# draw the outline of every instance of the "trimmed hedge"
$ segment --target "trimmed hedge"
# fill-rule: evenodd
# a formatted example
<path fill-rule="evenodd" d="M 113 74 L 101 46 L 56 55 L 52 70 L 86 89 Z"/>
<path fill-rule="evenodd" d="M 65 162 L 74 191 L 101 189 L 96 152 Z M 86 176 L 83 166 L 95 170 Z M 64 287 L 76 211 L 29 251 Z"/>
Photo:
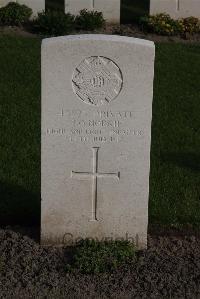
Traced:
<path fill-rule="evenodd" d="M 42 34 L 51 36 L 68 34 L 75 30 L 87 30 L 92 31 L 99 28 L 103 27 L 105 21 L 101 12 L 93 11 L 81 10 L 79 15 L 75 17 L 75 16 L 70 14 L 66 14 L 63 12 L 56 10 L 49 10 L 38 14 L 38 18 L 35 21 L 35 27 L 38 32 Z"/>
<path fill-rule="evenodd" d="M 28 22 L 30 17 L 32 14 L 32 9 L 28 7 L 25 5 L 21 5 L 12 1 L 5 6 L 1 8 L 0 9 L 0 25 L 9 25 L 13 26 L 14 25 L 18 26 Z"/>
<path fill-rule="evenodd" d="M 81 10 L 79 15 L 75 18 L 76 27 L 77 29 L 93 31 L 93 30 L 98 29 L 103 27 L 105 23 L 105 18 L 104 20 L 102 12 L 92 11 L 87 11 L 86 9 L 82 9 L 84 10 Z"/>
<path fill-rule="evenodd" d="M 172 19 L 168 14 L 163 13 L 150 16 L 142 17 L 140 20 L 141 26 L 142 24 L 142 29 L 151 32 L 162 35 L 181 35 L 183 36 L 189 33 L 190 34 L 200 33 L 200 21 L 198 18 L 192 17 L 187 18 L 183 18 L 176 20 Z"/>
<path fill-rule="evenodd" d="M 75 16 L 69 13 L 65 14 L 65 13 L 59 10 L 49 10 L 38 13 L 38 17 L 31 21 L 29 20 L 33 10 L 25 5 L 21 5 L 14 2 L 10 2 L 4 7 L 0 8 L 0 25 L 19 26 L 30 23 L 31 27 L 33 26 L 33 29 L 39 33 L 49 36 L 56 36 L 68 34 L 75 30 L 85 30 L 92 31 L 103 27 L 105 23 L 102 12 L 93 11 L 81 10 L 79 15 Z"/>
<path fill-rule="evenodd" d="M 66 14 L 63 12 L 57 10 L 53 11 L 54 10 L 49 10 L 46 12 L 42 12 L 38 14 L 38 18 L 35 21 L 35 27 L 38 32 L 45 35 L 55 36 L 59 35 L 68 34 L 75 28 L 75 18 L 74 16 L 70 14 Z"/>

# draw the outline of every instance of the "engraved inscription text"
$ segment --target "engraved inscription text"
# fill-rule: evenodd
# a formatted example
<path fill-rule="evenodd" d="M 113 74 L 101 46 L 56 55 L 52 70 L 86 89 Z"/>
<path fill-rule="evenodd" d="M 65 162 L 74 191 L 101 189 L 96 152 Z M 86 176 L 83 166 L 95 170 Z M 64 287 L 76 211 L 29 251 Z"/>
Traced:
<path fill-rule="evenodd" d="M 93 147 L 92 149 L 93 153 L 92 162 L 92 172 L 77 172 L 73 171 L 71 172 L 71 176 L 72 178 L 81 179 L 88 179 L 92 178 L 92 213 L 90 222 L 91 221 L 98 221 L 97 218 L 97 179 L 100 178 L 115 178 L 119 180 L 120 178 L 120 172 L 114 173 L 102 173 L 98 172 L 98 155 L 99 147 Z"/>

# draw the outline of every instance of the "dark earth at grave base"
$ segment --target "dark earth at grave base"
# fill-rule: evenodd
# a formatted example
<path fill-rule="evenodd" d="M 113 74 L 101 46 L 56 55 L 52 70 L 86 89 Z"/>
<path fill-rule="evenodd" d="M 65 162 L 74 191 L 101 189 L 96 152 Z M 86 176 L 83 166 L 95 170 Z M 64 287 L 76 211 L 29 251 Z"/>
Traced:
<path fill-rule="evenodd" d="M 149 33 L 142 31 L 138 25 L 134 24 L 118 25 L 114 25 L 106 24 L 105 28 L 100 29 L 93 31 L 75 31 L 71 32 L 72 35 L 77 34 L 100 34 L 119 35 L 132 37 L 150 40 L 156 42 L 189 43 L 199 43 L 200 41 L 200 34 L 187 34 L 187 35 L 183 37 L 179 36 L 166 36 L 160 35 L 153 33 Z M 0 35 L 4 34 L 20 36 L 25 37 L 38 38 L 36 37 L 44 38 L 46 37 L 42 36 L 41 36 L 34 33 L 26 28 L 13 26 L 1 26 L 0 29 Z"/>
<path fill-rule="evenodd" d="M 188 236 L 149 236 L 148 241 L 148 250 L 137 253 L 137 260 L 129 265 L 125 265 L 111 274 L 85 275 L 78 273 L 66 273 L 65 268 L 68 258 L 65 250 L 60 248 L 41 248 L 38 243 L 29 237 L 9 229 L 0 229 L 0 298 L 59 298 L 160 298 L 200 298 L 200 236 Z"/>

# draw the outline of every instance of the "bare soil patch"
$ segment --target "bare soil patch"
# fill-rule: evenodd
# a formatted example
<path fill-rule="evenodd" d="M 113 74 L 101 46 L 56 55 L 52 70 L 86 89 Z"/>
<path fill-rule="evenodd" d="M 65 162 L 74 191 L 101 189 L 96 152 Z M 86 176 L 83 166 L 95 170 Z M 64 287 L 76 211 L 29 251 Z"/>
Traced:
<path fill-rule="evenodd" d="M 26 30 L 26 29 L 22 27 L 12 26 L 0 26 L 0 35 L 4 34 L 5 35 L 15 35 L 25 37 L 38 37 L 38 35 L 30 32 Z"/>
<path fill-rule="evenodd" d="M 67 273 L 65 266 L 69 258 L 66 249 L 56 248 L 43 248 L 34 240 L 20 233 L 15 232 L 10 229 L 0 229 L 0 298 L 110 298 L 196 298 L 200 298 L 200 238 L 196 236 L 181 236 L 177 237 L 171 236 L 148 236 L 148 250 L 137 253 L 137 260 L 123 266 L 111 274 L 88 275 L 84 275 L 80 273 Z"/>
<path fill-rule="evenodd" d="M 104 29 L 93 31 L 75 31 L 70 34 L 87 34 L 91 33 L 96 34 L 113 34 L 133 37 L 138 38 L 140 38 L 150 40 L 156 42 L 172 42 L 177 43 L 175 42 L 188 43 L 196 43 L 200 42 L 200 34 L 194 34 L 192 35 L 190 34 L 183 38 L 184 37 L 178 36 L 164 36 L 151 33 L 143 32 L 138 25 L 128 24 L 130 25 L 111 25 L 107 24 Z M 7 34 L 16 35 L 24 37 L 39 37 L 44 38 L 44 37 L 35 33 L 32 32 L 30 28 L 19 27 L 13 26 L 3 26 L 5 27 L 0 27 L 0 34 Z"/>

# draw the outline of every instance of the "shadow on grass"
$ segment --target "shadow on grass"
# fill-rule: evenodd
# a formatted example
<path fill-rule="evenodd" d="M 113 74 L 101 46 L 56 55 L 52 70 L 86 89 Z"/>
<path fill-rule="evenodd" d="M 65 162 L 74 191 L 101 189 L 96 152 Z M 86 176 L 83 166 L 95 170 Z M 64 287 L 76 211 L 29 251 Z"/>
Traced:
<path fill-rule="evenodd" d="M 199 155 L 195 153 L 186 153 L 168 152 L 163 152 L 161 156 L 163 161 L 165 162 L 169 162 L 174 164 L 181 168 L 185 168 L 190 170 L 194 172 L 199 172 L 200 170 L 200 155 Z"/>
<path fill-rule="evenodd" d="M 35 226 L 40 226 L 40 194 L 34 193 L 30 191 L 26 190 L 19 186 L 15 186 L 4 182 L 0 182 L 0 225 L 3 226 L 12 225 Z"/>

